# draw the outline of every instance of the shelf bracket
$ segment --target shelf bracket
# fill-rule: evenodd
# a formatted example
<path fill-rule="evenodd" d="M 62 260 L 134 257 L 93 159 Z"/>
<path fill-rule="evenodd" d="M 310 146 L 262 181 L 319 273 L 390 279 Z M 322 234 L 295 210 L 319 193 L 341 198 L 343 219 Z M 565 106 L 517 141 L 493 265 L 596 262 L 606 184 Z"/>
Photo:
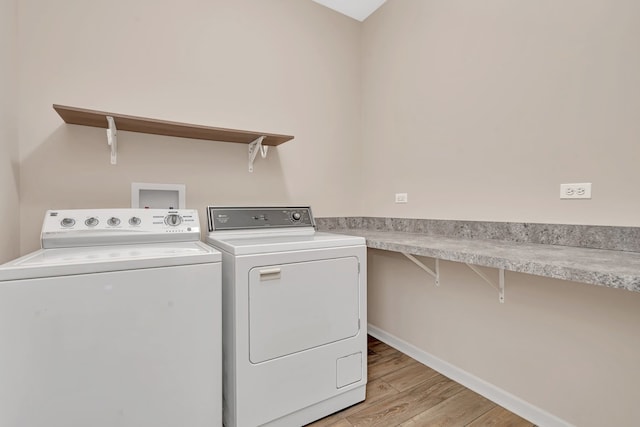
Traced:
<path fill-rule="evenodd" d="M 266 158 L 268 150 L 268 146 L 263 146 L 262 143 L 266 136 L 260 136 L 255 140 L 249 143 L 248 150 L 249 160 L 248 164 L 248 168 L 249 172 L 253 172 L 253 165 L 258 152 L 260 152 L 262 158 Z"/>
<path fill-rule="evenodd" d="M 499 296 L 499 302 L 504 304 L 505 300 L 505 272 L 504 268 L 498 268 L 499 274 L 499 283 L 496 285 L 494 281 L 489 278 L 476 267 L 468 263 L 465 263 L 467 266 L 498 292 Z"/>
<path fill-rule="evenodd" d="M 108 129 L 106 130 L 107 138 L 107 142 L 111 149 L 111 158 L 110 163 L 114 166 L 117 162 L 117 130 L 114 118 L 107 115 L 106 117 L 108 124 Z"/>
<path fill-rule="evenodd" d="M 439 260 L 440 259 L 435 258 L 435 272 L 430 268 L 428 267 L 414 256 L 408 253 L 402 252 L 402 254 L 431 276 L 435 279 L 435 285 L 440 286 Z"/>

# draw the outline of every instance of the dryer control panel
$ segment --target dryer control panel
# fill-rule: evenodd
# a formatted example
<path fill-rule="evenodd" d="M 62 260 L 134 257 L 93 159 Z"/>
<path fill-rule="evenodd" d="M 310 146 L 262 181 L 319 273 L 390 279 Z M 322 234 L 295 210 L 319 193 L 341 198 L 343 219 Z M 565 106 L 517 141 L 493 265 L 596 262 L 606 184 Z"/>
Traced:
<path fill-rule="evenodd" d="M 209 231 L 254 229 L 316 227 L 314 222 L 310 207 L 224 207 L 208 206 L 207 209 Z"/>
<path fill-rule="evenodd" d="M 50 210 L 46 212 L 41 233 L 41 243 L 43 248 L 53 248 L 129 244 L 187 241 L 196 241 L 200 239 L 200 229 L 199 218 L 196 210 L 184 209 L 133 209 L 90 209 Z"/>

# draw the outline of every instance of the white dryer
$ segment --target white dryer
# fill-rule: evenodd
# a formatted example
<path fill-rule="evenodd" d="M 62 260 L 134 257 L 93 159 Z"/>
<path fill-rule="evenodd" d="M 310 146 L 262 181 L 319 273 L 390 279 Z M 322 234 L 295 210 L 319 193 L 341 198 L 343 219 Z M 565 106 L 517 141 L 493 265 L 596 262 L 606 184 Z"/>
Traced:
<path fill-rule="evenodd" d="M 193 210 L 109 209 L 105 210 L 61 210 L 47 211 L 42 230 L 42 249 L 0 267 L 0 427 L 134 427 L 221 426 L 221 320 L 220 253 L 199 241 L 200 229 L 197 212 Z"/>
<path fill-rule="evenodd" d="M 223 416 L 225 427 L 286 426 L 300 426 L 364 400 L 367 379 L 366 254 L 365 239 L 358 237 L 316 232 L 311 211 L 308 207 L 274 208 L 238 208 L 209 206 L 208 211 L 209 236 L 206 241 L 222 252 L 223 292 Z"/>

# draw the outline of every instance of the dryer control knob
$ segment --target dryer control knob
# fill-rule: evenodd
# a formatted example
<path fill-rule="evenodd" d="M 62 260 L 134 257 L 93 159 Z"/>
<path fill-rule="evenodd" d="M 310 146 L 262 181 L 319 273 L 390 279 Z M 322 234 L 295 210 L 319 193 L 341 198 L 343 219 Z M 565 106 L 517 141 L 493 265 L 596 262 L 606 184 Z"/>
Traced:
<path fill-rule="evenodd" d="M 132 217 L 128 221 L 130 225 L 136 226 L 141 224 L 141 219 L 138 217 L 134 217 L 136 216 Z"/>
<path fill-rule="evenodd" d="M 65 218 L 60 222 L 61 226 L 66 227 L 71 227 L 75 225 L 75 220 L 72 218 Z"/>
<path fill-rule="evenodd" d="M 177 214 L 170 214 L 166 216 L 164 221 L 166 225 L 173 226 L 177 226 L 181 224 L 182 220 L 182 218 Z"/>
<path fill-rule="evenodd" d="M 86 225 L 89 227 L 93 227 L 97 225 L 98 225 L 99 221 L 98 219 L 94 217 L 90 217 L 85 221 L 85 225 Z"/>
<path fill-rule="evenodd" d="M 299 212 L 295 212 L 291 214 L 293 221 L 299 221 L 301 218 L 301 214 Z"/>
<path fill-rule="evenodd" d="M 111 226 L 116 226 L 120 224 L 120 219 L 116 217 L 112 217 L 107 220 L 107 224 Z"/>

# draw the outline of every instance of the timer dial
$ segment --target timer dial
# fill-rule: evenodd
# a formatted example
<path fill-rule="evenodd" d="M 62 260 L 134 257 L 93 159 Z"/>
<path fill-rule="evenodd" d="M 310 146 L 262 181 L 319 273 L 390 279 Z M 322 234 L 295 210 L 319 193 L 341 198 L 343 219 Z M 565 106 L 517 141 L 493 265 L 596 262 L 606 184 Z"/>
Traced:
<path fill-rule="evenodd" d="M 182 221 L 182 218 L 177 214 L 170 214 L 166 216 L 164 220 L 165 224 L 169 225 L 174 227 L 180 225 Z"/>

